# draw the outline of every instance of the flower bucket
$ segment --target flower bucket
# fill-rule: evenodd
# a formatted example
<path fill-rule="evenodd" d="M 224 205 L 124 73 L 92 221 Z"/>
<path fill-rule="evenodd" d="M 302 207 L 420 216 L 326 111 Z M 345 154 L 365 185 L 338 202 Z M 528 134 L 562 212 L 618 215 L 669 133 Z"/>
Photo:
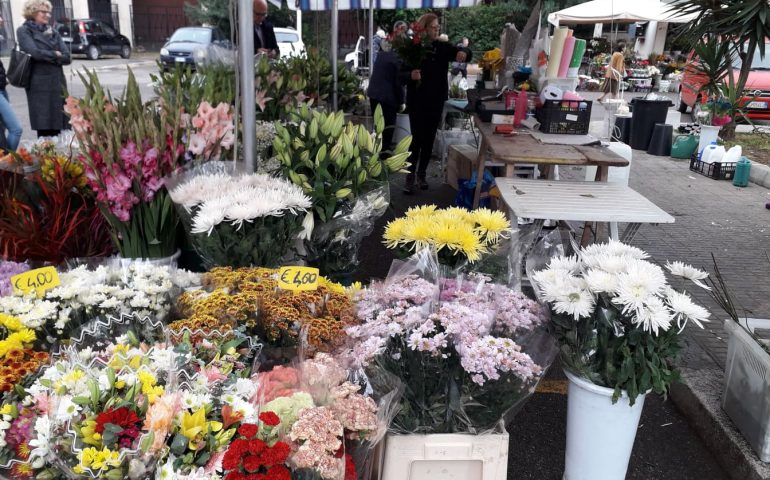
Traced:
<path fill-rule="evenodd" d="M 122 268 L 129 266 L 132 262 L 145 262 L 157 267 L 165 266 L 176 269 L 178 260 L 181 255 L 181 250 L 177 248 L 177 251 L 172 255 L 165 257 L 151 258 L 147 259 L 137 258 L 125 258 L 118 256 L 118 259 Z"/>
<path fill-rule="evenodd" d="M 386 438 L 384 460 L 379 480 L 506 480 L 507 474 L 509 435 L 504 432 L 478 435 L 464 434 L 417 434 L 401 435 L 389 433 Z"/>
<path fill-rule="evenodd" d="M 567 439 L 564 480 L 620 480 L 625 478 L 645 397 L 644 393 L 638 396 L 634 405 L 630 406 L 625 391 L 616 404 L 612 403 L 613 389 L 599 386 L 565 371 L 569 380 L 568 395 Z"/>

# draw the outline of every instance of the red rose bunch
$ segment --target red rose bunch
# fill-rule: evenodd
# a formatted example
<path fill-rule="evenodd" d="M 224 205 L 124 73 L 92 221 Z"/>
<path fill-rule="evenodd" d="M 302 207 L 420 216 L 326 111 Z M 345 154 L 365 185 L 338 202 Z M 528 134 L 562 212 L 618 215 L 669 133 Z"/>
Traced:
<path fill-rule="evenodd" d="M 291 473 L 285 464 L 291 451 L 290 446 L 284 442 L 277 442 L 272 446 L 257 438 L 259 426 L 254 424 L 242 424 L 238 429 L 238 438 L 234 439 L 225 453 L 222 466 L 225 472 L 225 480 L 291 480 Z M 280 419 L 274 412 L 263 412 L 259 418 L 266 425 L 271 427 L 280 424 Z"/>
<path fill-rule="evenodd" d="M 103 435 L 105 444 L 116 444 L 121 448 L 131 448 L 134 442 L 140 435 L 140 426 L 141 420 L 134 411 L 126 407 L 121 407 L 116 409 L 109 409 L 102 412 L 97 415 L 94 431 L 99 434 Z M 114 427 L 107 427 L 111 425 Z"/>

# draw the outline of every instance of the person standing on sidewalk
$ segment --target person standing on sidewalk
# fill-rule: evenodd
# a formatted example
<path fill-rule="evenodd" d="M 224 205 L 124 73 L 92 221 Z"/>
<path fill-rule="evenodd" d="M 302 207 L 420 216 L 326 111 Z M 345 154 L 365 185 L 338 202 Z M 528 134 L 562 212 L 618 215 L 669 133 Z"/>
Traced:
<path fill-rule="evenodd" d="M 382 151 L 392 151 L 392 140 L 395 132 L 397 115 L 399 109 L 404 102 L 404 84 L 410 75 L 402 70 L 402 63 L 399 57 L 391 48 L 390 42 L 383 40 L 380 46 L 380 50 L 370 78 L 370 82 L 367 91 L 370 102 L 372 113 L 380 106 L 383 116 L 385 127 L 383 134 Z"/>
<path fill-rule="evenodd" d="M 64 100 L 67 87 L 63 67 L 71 62 L 70 53 L 58 32 L 49 25 L 52 12 L 52 4 L 45 0 L 27 0 L 22 11 L 26 20 L 17 30 L 17 38 L 20 49 L 32 57 L 29 85 L 26 90 L 31 128 L 37 131 L 38 137 L 55 136 L 69 126 L 64 111 Z"/>
<path fill-rule="evenodd" d="M 417 21 L 425 30 L 432 43 L 432 50 L 428 52 L 419 69 L 415 69 L 410 72 L 410 80 L 407 85 L 407 100 L 412 138 L 409 172 L 403 192 L 410 194 L 415 191 L 415 181 L 421 190 L 428 190 L 426 174 L 445 101 L 448 99 L 448 77 L 449 63 L 453 61 L 462 62 L 470 61 L 470 55 L 453 45 L 438 40 L 440 27 L 437 15 L 429 13 L 421 16 Z"/>
<path fill-rule="evenodd" d="M 599 97 L 598 102 L 602 103 L 608 93 L 610 94 L 612 99 L 616 99 L 618 96 L 620 84 L 625 75 L 625 68 L 623 52 L 623 46 L 619 45 L 616 48 L 612 56 L 606 71 L 605 74 L 604 84 L 602 90 L 604 93 Z"/>
<path fill-rule="evenodd" d="M 6 146 L 9 151 L 15 151 L 19 144 L 23 131 L 20 122 L 14 112 L 10 102 L 6 88 L 7 86 L 6 72 L 3 64 L 0 60 L 0 117 L 2 120 L 4 137 L 5 135 Z M 4 20 L 0 16 L 0 28 L 4 25 Z"/>

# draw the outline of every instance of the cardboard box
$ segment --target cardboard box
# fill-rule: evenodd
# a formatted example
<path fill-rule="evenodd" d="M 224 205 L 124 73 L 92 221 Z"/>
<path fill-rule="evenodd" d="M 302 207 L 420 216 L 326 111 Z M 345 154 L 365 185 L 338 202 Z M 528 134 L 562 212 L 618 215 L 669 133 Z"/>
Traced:
<path fill-rule="evenodd" d="M 458 189 L 458 179 L 470 179 L 476 164 L 477 156 L 477 149 L 474 145 L 460 144 L 457 144 L 448 146 L 448 151 L 446 177 L 446 182 L 456 190 Z"/>

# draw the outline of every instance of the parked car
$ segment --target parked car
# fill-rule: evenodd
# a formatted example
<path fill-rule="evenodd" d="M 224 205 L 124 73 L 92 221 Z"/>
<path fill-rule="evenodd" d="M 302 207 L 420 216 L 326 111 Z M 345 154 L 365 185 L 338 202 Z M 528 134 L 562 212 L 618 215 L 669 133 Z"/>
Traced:
<path fill-rule="evenodd" d="M 739 103 L 750 120 L 770 120 L 770 55 L 761 58 L 759 50 L 757 50 L 752 60 L 751 67 L 745 87 L 744 94 Z M 687 63 L 683 72 L 680 90 L 679 112 L 685 113 L 691 107 L 695 116 L 705 99 L 702 89 L 707 82 L 706 76 L 698 68 L 698 59 L 694 52 L 690 52 L 687 59 Z M 735 70 L 734 75 L 737 80 L 740 67 L 740 63 L 734 66 Z"/>
<path fill-rule="evenodd" d="M 305 53 L 305 46 L 298 32 L 291 28 L 276 28 L 274 30 L 280 53 L 280 58 L 286 58 L 295 56 L 299 56 Z"/>
<path fill-rule="evenodd" d="M 119 55 L 123 58 L 129 58 L 131 54 L 131 44 L 128 38 L 122 35 L 109 24 L 97 19 L 77 19 L 55 25 L 65 43 L 69 46 L 72 54 L 84 54 L 91 60 L 96 60 L 101 56 L 107 54 Z"/>
<path fill-rule="evenodd" d="M 194 68 L 196 63 L 208 60 L 212 56 L 228 53 L 232 53 L 233 47 L 230 41 L 219 28 L 211 27 L 181 27 L 174 32 L 160 51 L 160 61 L 164 70 L 168 70 L 178 64 L 189 65 Z"/>
<path fill-rule="evenodd" d="M 369 53 L 365 39 L 363 36 L 359 36 L 353 51 L 344 56 L 344 60 L 349 69 L 355 73 L 362 74 L 368 69 L 364 66 L 368 64 Z"/>

